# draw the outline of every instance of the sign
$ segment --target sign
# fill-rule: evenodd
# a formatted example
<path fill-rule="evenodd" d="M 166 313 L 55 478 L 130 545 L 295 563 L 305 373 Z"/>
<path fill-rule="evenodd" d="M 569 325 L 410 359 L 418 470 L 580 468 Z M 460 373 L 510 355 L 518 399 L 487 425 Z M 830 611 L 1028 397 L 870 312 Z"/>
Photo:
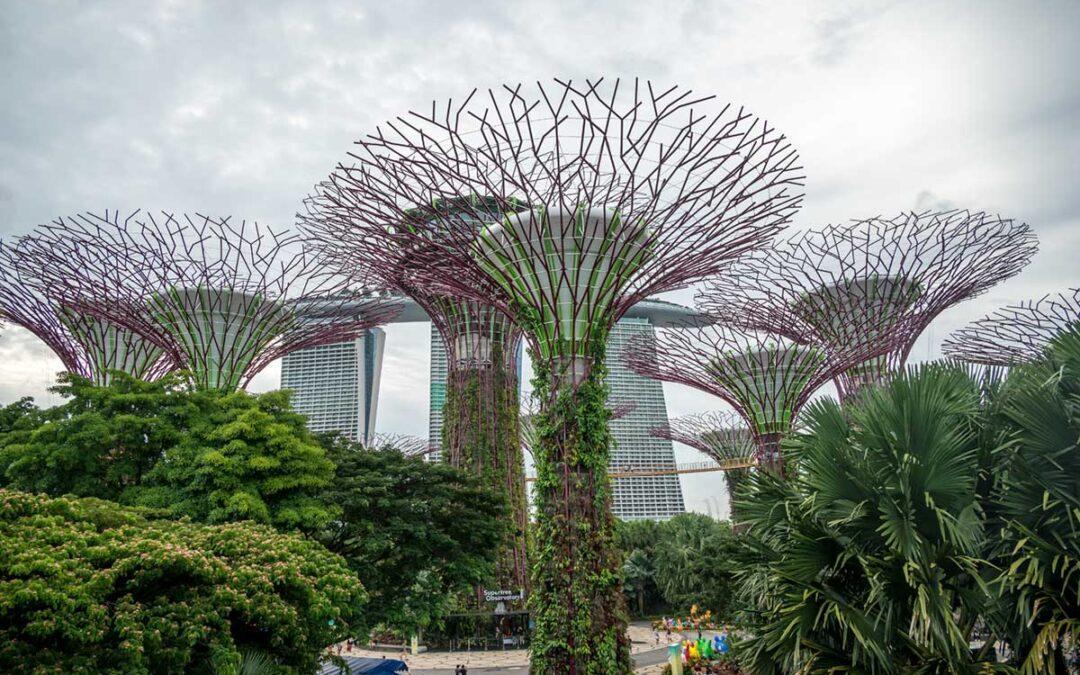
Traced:
<path fill-rule="evenodd" d="M 520 601 L 524 598 L 522 590 L 492 590 L 484 589 L 484 600 L 491 603 Z"/>

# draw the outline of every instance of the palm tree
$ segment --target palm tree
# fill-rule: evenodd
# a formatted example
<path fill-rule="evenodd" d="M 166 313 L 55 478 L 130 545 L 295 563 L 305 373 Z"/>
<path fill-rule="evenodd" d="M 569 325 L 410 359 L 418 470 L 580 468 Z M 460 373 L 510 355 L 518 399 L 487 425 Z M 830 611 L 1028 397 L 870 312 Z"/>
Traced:
<path fill-rule="evenodd" d="M 977 663 L 993 660 L 989 649 L 973 655 L 968 642 L 973 627 L 989 601 L 981 583 L 985 539 L 978 479 L 1004 451 L 1003 446 L 981 447 L 985 439 L 977 427 L 983 398 L 979 386 L 959 368 L 936 365 L 912 370 L 844 407 L 831 400 L 816 402 L 804 415 L 805 428 L 785 446 L 798 469 L 788 483 L 763 472 L 752 473 L 740 507 L 748 532 L 740 539 L 747 562 L 739 574 L 751 637 L 744 646 L 742 657 L 751 672 L 976 672 Z"/>
<path fill-rule="evenodd" d="M 1007 383 L 1008 394 L 1004 415 L 1015 432 L 1015 452 L 1004 475 L 999 498 L 1002 531 L 1000 554 L 1003 571 L 998 580 L 1014 604 L 1016 624 L 1031 628 L 1026 637 L 1022 630 L 1015 646 L 1021 654 L 1025 673 L 1065 672 L 1065 644 L 1080 644 L 1080 331 L 1073 329 L 1053 341 L 1044 359 L 1013 371 Z"/>

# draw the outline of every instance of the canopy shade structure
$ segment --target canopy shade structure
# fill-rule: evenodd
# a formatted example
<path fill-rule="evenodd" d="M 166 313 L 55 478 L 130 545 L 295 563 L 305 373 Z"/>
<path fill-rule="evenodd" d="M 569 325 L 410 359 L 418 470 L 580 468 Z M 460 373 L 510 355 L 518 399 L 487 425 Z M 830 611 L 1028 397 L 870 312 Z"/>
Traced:
<path fill-rule="evenodd" d="M 44 287 L 58 288 L 64 305 L 80 312 L 120 326 L 162 349 L 176 367 L 189 372 L 199 387 L 230 390 L 243 386 L 269 363 L 294 349 L 351 339 L 367 328 L 388 321 L 401 306 L 382 294 L 350 289 L 341 277 L 324 271 L 296 235 L 232 219 L 137 211 L 127 214 L 106 211 L 103 215 L 88 213 L 55 220 L 20 240 L 20 253 L 35 264 Z"/>
<path fill-rule="evenodd" d="M 532 447 L 537 467 L 536 495 L 538 552 L 533 569 L 533 603 L 538 620 L 531 654 L 534 672 L 623 672 L 631 669 L 610 508 L 608 412 L 603 403 L 604 348 L 612 326 L 640 299 L 692 283 L 723 269 L 733 258 L 764 245 L 783 228 L 800 205 L 802 177 L 795 152 L 782 134 L 743 110 L 675 87 L 658 89 L 648 82 L 554 80 L 543 84 L 505 86 L 394 119 L 362 139 L 309 200 L 301 221 L 329 262 L 347 271 L 358 259 L 377 268 L 410 269 L 410 282 L 432 294 L 472 299 L 500 310 L 519 327 L 537 358 L 538 437 Z"/>
<path fill-rule="evenodd" d="M 966 362 L 994 366 L 1009 366 L 1031 361 L 1041 356 L 1056 336 L 1070 330 L 1080 330 L 1080 288 L 1074 288 L 1058 294 L 1045 296 L 1040 299 L 1002 308 L 953 333 L 944 343 L 943 350 L 947 356 Z"/>
<path fill-rule="evenodd" d="M 161 348 L 117 323 L 88 314 L 66 303 L 61 299 L 63 278 L 47 284 L 41 282 L 42 270 L 33 258 L 22 254 L 22 247 L 18 243 L 14 246 L 0 244 L 0 316 L 14 324 L 26 329 L 47 345 L 60 360 L 65 370 L 103 385 L 109 383 L 112 371 L 121 371 L 141 379 L 154 379 L 171 370 L 172 364 Z"/>
<path fill-rule="evenodd" d="M 378 433 L 373 436 L 367 447 L 373 450 L 380 450 L 391 449 L 399 451 L 407 457 L 422 457 L 438 450 L 427 438 L 405 434 L 394 434 Z"/>
<path fill-rule="evenodd" d="M 709 282 L 696 298 L 700 309 L 732 324 L 778 334 L 829 353 L 850 348 L 854 342 L 885 346 L 880 350 L 867 349 L 867 358 L 838 375 L 837 384 L 843 398 L 850 397 L 867 384 L 877 382 L 903 366 L 916 340 L 930 322 L 948 307 L 975 296 L 1022 270 L 1037 250 L 1037 238 L 1026 224 L 981 212 L 955 211 L 908 213 L 889 219 L 879 217 L 801 232 L 780 241 L 773 249 L 752 252 L 733 265 L 725 274 Z"/>
<path fill-rule="evenodd" d="M 792 428 L 800 409 L 821 386 L 862 358 L 864 353 L 856 345 L 844 352 L 829 353 L 810 345 L 801 344 L 780 336 L 715 324 L 707 326 L 663 329 L 654 336 L 644 334 L 631 341 L 623 351 L 622 357 L 627 366 L 641 375 L 660 380 L 680 383 L 711 394 L 727 402 L 742 417 L 757 445 L 756 453 L 759 464 L 774 468 L 780 468 L 779 442 Z"/>

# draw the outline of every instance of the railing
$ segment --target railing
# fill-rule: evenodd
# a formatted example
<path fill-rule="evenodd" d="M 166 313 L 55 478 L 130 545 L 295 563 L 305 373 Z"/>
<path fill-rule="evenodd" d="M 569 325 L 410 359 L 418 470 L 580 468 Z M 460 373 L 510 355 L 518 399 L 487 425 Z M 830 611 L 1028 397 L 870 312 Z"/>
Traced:
<path fill-rule="evenodd" d="M 754 467 L 756 463 L 753 457 L 742 457 L 715 462 L 711 461 L 694 463 L 678 464 L 673 467 L 658 467 L 654 468 L 625 466 L 609 466 L 608 475 L 613 478 L 629 478 L 686 474 L 733 470 Z M 535 473 L 530 472 L 526 477 L 526 482 L 535 480 Z"/>

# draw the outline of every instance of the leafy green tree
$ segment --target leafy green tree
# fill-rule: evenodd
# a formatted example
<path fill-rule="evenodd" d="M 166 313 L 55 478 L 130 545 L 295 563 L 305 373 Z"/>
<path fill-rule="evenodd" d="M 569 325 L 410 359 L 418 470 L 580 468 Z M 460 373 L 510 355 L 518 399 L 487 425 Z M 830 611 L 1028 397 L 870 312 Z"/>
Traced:
<path fill-rule="evenodd" d="M 490 575 L 509 521 L 504 502 L 473 477 L 444 463 L 429 463 L 420 458 L 410 458 L 393 449 L 366 450 L 337 436 L 324 440 L 337 472 L 323 496 L 341 514 L 324 530 L 323 542 L 333 551 L 342 555 L 362 580 L 372 600 L 366 616 L 372 624 L 384 624 L 405 633 L 415 633 L 445 613 L 453 596 L 471 592 L 474 586 Z"/>
<path fill-rule="evenodd" d="M 805 430 L 793 436 L 787 446 L 797 470 L 791 481 L 781 481 L 762 471 L 752 475 L 741 507 L 748 530 L 740 539 L 750 563 L 738 572 L 747 607 L 746 622 L 752 636 L 742 650 L 743 662 L 754 672 L 832 673 L 974 672 L 994 661 L 990 646 L 975 654 L 968 645 L 973 626 L 991 602 L 982 580 L 986 568 L 980 557 L 986 549 L 983 497 L 978 477 L 989 474 L 1006 449 L 979 447 L 985 436 L 978 427 L 983 392 L 958 368 L 934 366 L 921 368 L 868 392 L 842 410 L 832 399 L 813 404 L 804 415 Z"/>
<path fill-rule="evenodd" d="M 312 540 L 246 522 L 216 526 L 157 519 L 149 512 L 91 498 L 51 498 L 0 489 L 0 671 L 26 673 L 237 673 L 243 665 L 242 653 L 263 654 L 272 667 L 266 672 L 313 673 L 325 647 L 353 633 L 362 623 L 360 614 L 365 596 L 361 584 L 343 560 Z"/>
<path fill-rule="evenodd" d="M 1065 672 L 1065 643 L 1080 644 L 1080 333 L 1074 330 L 1059 337 L 1051 346 L 1045 359 L 1013 371 L 1005 385 L 1004 417 L 1014 434 L 1014 452 L 1006 466 L 998 497 L 1002 527 L 998 564 L 1004 570 L 998 580 L 1011 603 L 1014 642 L 1027 673 Z"/>
<path fill-rule="evenodd" d="M 291 409 L 289 391 L 276 391 L 255 395 L 242 391 L 194 390 L 185 394 L 192 402 L 196 413 L 184 420 L 187 428 L 179 440 L 148 473 L 145 487 L 136 500 L 138 504 L 164 508 L 177 515 L 186 515 L 198 521 L 214 523 L 247 520 L 270 524 L 284 530 L 318 531 L 334 517 L 335 511 L 322 500 L 322 491 L 329 486 L 334 474 L 334 466 L 317 440 L 307 429 L 305 418 Z"/>
<path fill-rule="evenodd" d="M 4 422 L 10 419 L 15 426 L 0 450 L 0 471 L 8 487 L 56 496 L 71 494 L 124 501 L 142 485 L 150 468 L 183 437 L 180 430 L 194 411 L 178 380 L 171 378 L 155 382 L 146 382 L 117 372 L 109 386 L 99 386 L 87 379 L 69 374 L 62 374 L 60 384 L 52 389 L 69 400 L 62 405 L 45 412 L 30 407 L 27 398 L 4 409 Z"/>
<path fill-rule="evenodd" d="M 729 523 L 716 520 L 703 514 L 688 513 L 677 516 L 662 524 L 653 555 L 656 583 L 664 599 L 675 612 L 686 613 L 695 604 L 722 617 L 727 616 L 731 610 L 734 588 L 734 560 L 738 547 Z"/>

